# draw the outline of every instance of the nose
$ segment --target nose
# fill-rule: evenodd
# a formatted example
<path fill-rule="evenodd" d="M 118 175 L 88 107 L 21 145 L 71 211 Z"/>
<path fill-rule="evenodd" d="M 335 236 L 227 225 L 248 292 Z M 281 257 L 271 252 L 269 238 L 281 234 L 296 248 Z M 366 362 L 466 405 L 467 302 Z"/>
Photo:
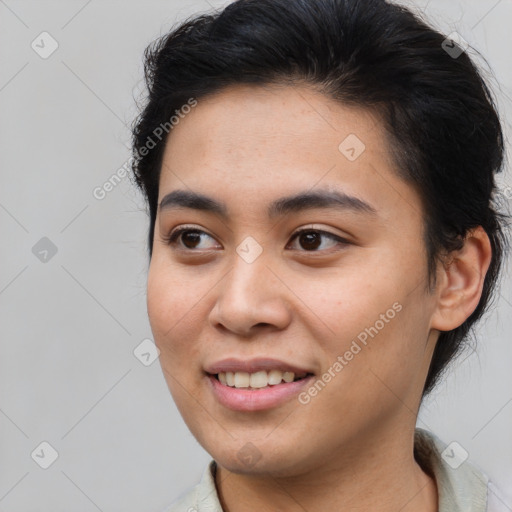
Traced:
<path fill-rule="evenodd" d="M 275 330 L 285 329 L 291 321 L 290 303 L 288 299 L 289 289 L 277 276 L 277 272 L 269 267 L 268 263 L 263 255 L 251 263 L 247 262 L 242 258 L 235 254 L 233 267 L 224 277 L 218 285 L 218 295 L 215 304 L 210 313 L 209 318 L 212 325 L 217 328 L 223 328 L 242 337 L 249 337 L 263 329 Z"/>

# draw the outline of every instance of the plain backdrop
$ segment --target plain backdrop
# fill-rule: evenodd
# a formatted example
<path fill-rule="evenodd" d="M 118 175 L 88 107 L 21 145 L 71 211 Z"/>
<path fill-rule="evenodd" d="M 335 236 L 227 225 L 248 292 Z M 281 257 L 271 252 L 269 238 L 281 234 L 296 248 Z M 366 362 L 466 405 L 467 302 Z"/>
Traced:
<path fill-rule="evenodd" d="M 9 512 L 159 511 L 198 481 L 210 457 L 188 431 L 169 394 L 158 360 L 146 367 L 134 353 L 143 340 L 152 339 L 145 303 L 147 218 L 141 197 L 126 177 L 102 199 L 95 199 L 93 192 L 124 166 L 130 156 L 130 124 L 137 113 L 135 101 L 142 91 L 142 53 L 147 44 L 187 16 L 223 5 L 216 0 L 88 0 L 0 0 L 0 234 L 0 511 Z M 505 494 L 512 511 L 512 286 L 509 272 L 495 306 L 477 330 L 477 349 L 465 352 L 422 408 L 418 425 L 433 431 L 447 444 L 456 440 L 469 454 L 469 459 L 486 471 Z M 510 65 L 512 0 L 426 0 L 408 3 L 446 34 L 457 31 L 487 59 L 481 61 L 498 101 L 508 138 L 511 133 L 512 105 L 512 69 Z M 499 181 L 504 201 L 512 202 L 512 180 L 509 168 Z"/>

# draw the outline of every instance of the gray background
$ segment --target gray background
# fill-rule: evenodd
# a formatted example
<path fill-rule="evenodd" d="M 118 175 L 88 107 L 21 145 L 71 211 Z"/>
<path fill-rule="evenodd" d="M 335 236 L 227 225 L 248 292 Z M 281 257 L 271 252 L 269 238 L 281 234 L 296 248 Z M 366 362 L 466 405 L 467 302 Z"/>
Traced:
<path fill-rule="evenodd" d="M 53 511 L 159 511 L 197 481 L 210 458 L 192 437 L 173 404 L 157 360 L 146 367 L 132 353 L 143 340 L 152 337 L 147 317 L 145 299 L 147 222 L 143 202 L 127 177 L 100 201 L 92 193 L 122 167 L 129 158 L 129 126 L 136 113 L 136 101 L 142 88 L 142 53 L 146 45 L 184 17 L 223 4 L 212 0 L 122 1 L 104 0 L 58 1 L 0 0 L 0 220 L 1 226 L 0 319 L 0 510 L 6 512 Z M 478 349 L 466 351 L 421 411 L 419 426 L 433 430 L 447 443 L 455 440 L 469 452 L 470 460 L 482 467 L 504 492 L 512 511 L 512 343 L 512 289 L 509 271 L 496 306 L 478 332 Z M 455 30 L 484 55 L 498 80 L 493 85 L 510 138 L 512 113 L 512 69 L 510 65 L 512 0 L 410 1 L 410 5 L 427 14 L 429 20 L 447 34 Z M 45 60 L 30 46 L 43 30 L 49 32 L 60 46 Z M 509 169 L 500 179 L 503 199 L 511 204 L 512 181 Z M 60 455 L 47 470 L 39 466 L 51 453 L 38 445 L 48 441 Z M 34 254 L 47 248 L 49 238 L 58 252 Z"/>

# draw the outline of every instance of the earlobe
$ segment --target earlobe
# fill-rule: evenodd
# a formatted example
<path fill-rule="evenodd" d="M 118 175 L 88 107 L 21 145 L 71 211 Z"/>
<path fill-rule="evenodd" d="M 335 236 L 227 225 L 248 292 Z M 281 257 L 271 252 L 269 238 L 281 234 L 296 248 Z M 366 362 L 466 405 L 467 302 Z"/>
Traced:
<path fill-rule="evenodd" d="M 483 227 L 479 226 L 467 232 L 462 249 L 450 253 L 441 268 L 437 289 L 438 302 L 431 321 L 431 328 L 441 331 L 447 331 L 457 328 L 471 315 L 478 305 L 482 292 L 485 277 L 491 261 L 492 251 L 489 238 Z"/>

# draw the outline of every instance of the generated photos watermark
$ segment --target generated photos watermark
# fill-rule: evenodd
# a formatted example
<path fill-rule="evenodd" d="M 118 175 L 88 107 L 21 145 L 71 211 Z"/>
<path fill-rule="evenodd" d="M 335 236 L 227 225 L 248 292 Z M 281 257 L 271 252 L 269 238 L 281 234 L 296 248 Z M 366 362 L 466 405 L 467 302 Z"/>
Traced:
<path fill-rule="evenodd" d="M 157 146 L 157 145 L 185 116 L 191 112 L 193 108 L 197 106 L 198 102 L 195 98 L 189 98 L 186 104 L 182 105 L 180 109 L 176 109 L 168 121 L 162 123 L 153 130 L 152 135 L 147 137 L 145 144 L 138 150 L 138 155 L 144 157 L 153 149 Z M 95 187 L 92 192 L 94 198 L 101 201 L 129 174 L 134 158 L 133 154 L 125 163 L 100 186 Z"/>
<path fill-rule="evenodd" d="M 345 351 L 343 355 L 338 355 L 336 360 L 307 390 L 300 393 L 298 397 L 299 404 L 306 405 L 337 375 L 357 356 L 368 343 L 369 337 L 373 339 L 402 309 L 402 305 L 397 301 L 384 313 L 380 314 L 379 319 L 375 321 L 373 325 L 362 330 L 352 342 L 348 350 Z"/>

